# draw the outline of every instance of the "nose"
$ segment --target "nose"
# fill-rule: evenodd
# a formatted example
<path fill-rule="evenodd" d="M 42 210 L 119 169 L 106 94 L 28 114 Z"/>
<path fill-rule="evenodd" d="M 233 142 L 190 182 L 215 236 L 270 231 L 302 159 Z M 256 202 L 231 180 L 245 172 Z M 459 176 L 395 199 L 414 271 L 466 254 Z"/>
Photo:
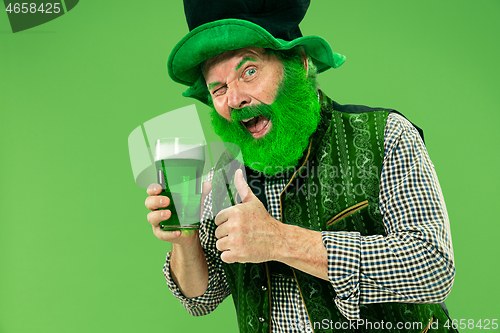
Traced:
<path fill-rule="evenodd" d="M 232 84 L 227 86 L 227 90 L 228 106 L 232 109 L 240 109 L 244 107 L 249 105 L 251 102 L 251 97 L 243 91 L 243 89 L 236 83 L 238 82 L 232 82 Z"/>

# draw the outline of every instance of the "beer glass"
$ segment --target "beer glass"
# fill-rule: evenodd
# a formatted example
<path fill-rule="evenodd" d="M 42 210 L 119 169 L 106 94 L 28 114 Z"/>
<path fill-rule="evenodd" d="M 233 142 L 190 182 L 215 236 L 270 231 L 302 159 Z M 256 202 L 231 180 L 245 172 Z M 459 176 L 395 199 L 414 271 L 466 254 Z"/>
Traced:
<path fill-rule="evenodd" d="M 169 209 L 172 213 L 169 219 L 160 223 L 160 227 L 166 231 L 170 231 L 184 229 L 199 229 L 200 217 L 202 182 L 202 175 L 205 162 L 205 152 L 206 142 L 200 139 L 177 137 L 169 137 L 156 140 L 155 153 L 155 162 L 158 182 L 162 187 L 162 194 L 170 198 L 170 204 L 168 207 L 159 209 Z"/>

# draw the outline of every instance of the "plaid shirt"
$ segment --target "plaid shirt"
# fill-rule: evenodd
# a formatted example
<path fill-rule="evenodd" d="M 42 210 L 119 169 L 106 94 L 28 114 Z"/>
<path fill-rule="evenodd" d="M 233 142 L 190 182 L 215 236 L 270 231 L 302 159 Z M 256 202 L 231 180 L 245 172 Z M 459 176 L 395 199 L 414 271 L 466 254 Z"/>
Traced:
<path fill-rule="evenodd" d="M 357 232 L 322 232 L 322 239 L 328 255 L 328 277 L 337 295 L 335 303 L 343 315 L 350 320 L 359 318 L 360 304 L 391 302 L 422 303 L 438 303 L 443 301 L 451 290 L 455 272 L 450 229 L 446 207 L 433 165 L 418 132 L 404 117 L 391 112 L 387 120 L 384 138 L 384 157 L 379 190 L 379 205 L 387 235 L 362 236 Z M 207 291 L 201 297 L 185 298 L 173 281 L 169 271 L 170 253 L 168 253 L 163 270 L 168 285 L 174 296 L 178 298 L 189 313 L 195 316 L 208 314 L 216 308 L 230 293 L 219 254 L 215 246 L 216 239 L 211 237 L 210 229 L 215 227 L 211 210 L 211 192 L 205 199 L 203 221 L 200 230 L 200 239 L 208 262 L 209 280 Z M 309 322 L 295 279 L 281 276 L 271 276 L 272 332 L 304 332 Z M 285 185 L 284 181 L 266 181 L 265 187 L 269 214 L 280 221 L 279 196 Z M 212 171 L 206 179 L 211 181 Z"/>

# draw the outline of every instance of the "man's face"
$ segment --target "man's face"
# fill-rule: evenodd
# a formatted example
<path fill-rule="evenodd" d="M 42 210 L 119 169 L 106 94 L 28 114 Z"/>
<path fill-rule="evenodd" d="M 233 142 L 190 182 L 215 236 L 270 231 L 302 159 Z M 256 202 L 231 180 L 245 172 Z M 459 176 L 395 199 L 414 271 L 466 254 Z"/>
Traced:
<path fill-rule="evenodd" d="M 204 74 L 213 103 L 211 118 L 214 130 L 224 141 L 233 143 L 240 147 L 245 164 L 249 167 L 268 175 L 276 175 L 296 167 L 308 144 L 311 135 L 315 130 L 320 120 L 320 107 L 314 81 L 309 79 L 303 60 L 296 56 L 284 56 L 282 61 L 273 55 L 265 53 L 263 49 L 247 48 L 224 53 L 207 61 Z"/>
<path fill-rule="evenodd" d="M 283 79 L 283 66 L 280 60 L 274 56 L 266 54 L 262 48 L 251 47 L 233 51 L 229 51 L 207 61 L 205 68 L 205 79 L 213 101 L 213 105 L 218 114 L 231 122 L 231 112 L 245 107 L 263 104 L 269 105 L 273 103 L 280 83 Z M 257 117 L 252 120 L 242 122 L 256 140 L 264 136 L 272 129 L 272 119 Z"/>

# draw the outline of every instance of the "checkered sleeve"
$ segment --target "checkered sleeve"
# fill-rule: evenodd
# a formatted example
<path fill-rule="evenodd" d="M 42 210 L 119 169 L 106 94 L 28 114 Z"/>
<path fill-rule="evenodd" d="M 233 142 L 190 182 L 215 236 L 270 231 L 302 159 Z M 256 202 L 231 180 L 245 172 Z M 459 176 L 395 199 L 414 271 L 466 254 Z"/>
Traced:
<path fill-rule="evenodd" d="M 328 252 L 328 276 L 337 293 L 336 304 L 345 317 L 349 319 L 359 319 L 359 304 L 390 302 L 415 303 L 438 303 L 444 301 L 452 288 L 455 271 L 450 229 L 447 213 L 441 189 L 432 163 L 417 131 L 404 117 L 392 113 L 388 116 L 384 139 L 384 158 L 380 181 L 379 208 L 383 219 L 386 235 L 377 235 L 363 236 L 356 232 L 323 232 L 323 242 Z"/>
<path fill-rule="evenodd" d="M 180 301 L 189 314 L 196 316 L 206 315 L 211 312 L 230 294 L 230 291 L 225 274 L 222 267 L 222 263 L 216 249 L 215 244 L 214 232 L 215 225 L 212 213 L 212 198 L 211 191 L 204 201 L 204 208 L 202 216 L 202 221 L 199 233 L 202 246 L 207 262 L 209 279 L 207 289 L 203 295 L 192 298 L 185 297 L 173 280 L 170 271 L 171 252 L 167 253 L 166 262 L 163 268 L 163 272 L 168 286 L 173 295 Z M 211 181 L 213 176 L 213 168 L 208 175 L 205 181 Z"/>

